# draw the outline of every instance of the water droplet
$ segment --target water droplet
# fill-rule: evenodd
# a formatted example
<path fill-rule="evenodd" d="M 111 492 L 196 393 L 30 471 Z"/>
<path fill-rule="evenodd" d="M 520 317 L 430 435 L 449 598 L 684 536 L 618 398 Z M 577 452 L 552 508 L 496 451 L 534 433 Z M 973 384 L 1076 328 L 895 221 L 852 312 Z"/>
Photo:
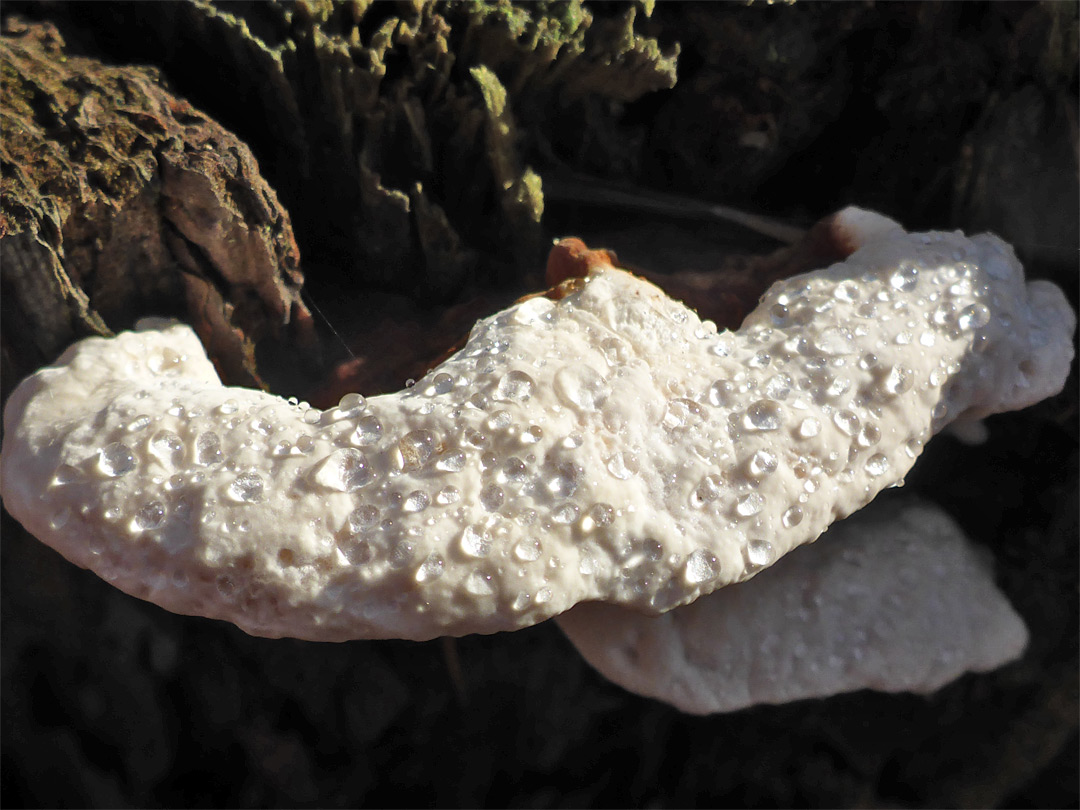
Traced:
<path fill-rule="evenodd" d="M 430 581 L 440 578 L 443 574 L 445 570 L 445 564 L 443 558 L 438 554 L 433 552 L 427 556 L 415 574 L 415 580 L 419 583 Z"/>
<path fill-rule="evenodd" d="M 424 393 L 431 395 L 442 395 L 448 393 L 454 388 L 455 380 L 450 374 L 444 372 L 440 372 L 433 377 L 430 389 Z"/>
<path fill-rule="evenodd" d="M 880 476 L 888 472 L 890 466 L 889 459 L 884 455 L 879 453 L 872 456 L 865 462 L 865 469 L 867 473 L 874 477 Z"/>
<path fill-rule="evenodd" d="M 889 281 L 892 287 L 903 292 L 910 292 L 917 286 L 919 272 L 917 267 L 910 262 L 904 261 L 898 265 L 896 270 L 890 277 Z"/>
<path fill-rule="evenodd" d="M 471 557 L 481 558 L 487 556 L 491 549 L 491 537 L 489 531 L 480 524 L 474 524 L 466 527 L 461 536 L 459 542 L 462 552 Z"/>
<path fill-rule="evenodd" d="M 492 430 L 503 430 L 511 426 L 513 419 L 512 415 L 507 411 L 501 410 L 492 413 L 486 423 L 488 428 Z"/>
<path fill-rule="evenodd" d="M 220 414 L 225 415 L 230 415 L 236 413 L 240 407 L 235 399 L 229 399 L 219 405 L 217 409 Z"/>
<path fill-rule="evenodd" d="M 414 545 L 406 540 L 399 540 L 392 548 L 389 555 L 389 565 L 395 570 L 400 570 L 409 564 L 412 560 L 415 553 L 415 549 Z"/>
<path fill-rule="evenodd" d="M 811 438 L 817 436 L 821 430 L 821 423 L 816 419 L 811 417 L 807 417 L 799 424 L 798 433 L 801 438 Z"/>
<path fill-rule="evenodd" d="M 745 560 L 748 566 L 755 569 L 769 565 L 774 560 L 774 553 L 773 548 L 769 542 L 764 540 L 757 539 L 750 540 L 744 550 Z"/>
<path fill-rule="evenodd" d="M 176 352 L 169 348 L 164 348 L 160 352 L 156 352 L 149 357 L 148 362 L 148 366 L 153 373 L 170 373 L 178 370 L 183 358 Z"/>
<path fill-rule="evenodd" d="M 114 442 L 99 450 L 98 469 L 105 475 L 111 477 L 118 477 L 127 473 L 136 466 L 136 460 L 130 449 L 124 444 L 120 442 Z"/>
<path fill-rule="evenodd" d="M 625 453 L 620 451 L 609 457 L 606 462 L 606 467 L 609 473 L 614 477 L 620 480 L 628 480 L 639 470 L 636 456 L 631 453 Z"/>
<path fill-rule="evenodd" d="M 152 420 L 150 416 L 144 414 L 135 418 L 132 422 L 127 425 L 126 430 L 127 432 L 132 433 L 143 430 L 151 424 Z"/>
<path fill-rule="evenodd" d="M 877 443 L 881 437 L 881 431 L 876 425 L 868 423 L 861 430 L 857 439 L 858 444 L 863 447 L 869 447 Z"/>
<path fill-rule="evenodd" d="M 598 409 L 606 400 L 611 390 L 603 377 L 590 367 L 585 365 L 567 365 L 555 373 L 553 384 L 555 393 L 565 403 L 585 411 Z"/>
<path fill-rule="evenodd" d="M 714 580 L 720 575 L 720 564 L 716 555 L 705 549 L 697 549 L 689 555 L 685 568 L 685 579 L 690 584 L 699 584 Z"/>
<path fill-rule="evenodd" d="M 546 481 L 548 490 L 554 495 L 568 498 L 572 496 L 578 487 L 580 479 L 584 470 L 579 466 L 569 462 L 565 462 L 557 465 Z"/>
<path fill-rule="evenodd" d="M 534 444 L 540 441 L 543 436 L 543 431 L 539 426 L 533 425 L 522 432 L 521 437 L 521 442 L 524 444 Z"/>
<path fill-rule="evenodd" d="M 196 439 L 195 454 L 195 462 L 203 466 L 210 466 L 218 464 L 223 460 L 223 456 L 220 445 L 220 439 L 216 433 L 209 431 L 200 434 Z"/>
<path fill-rule="evenodd" d="M 497 511 L 504 501 L 504 491 L 498 486 L 493 484 L 482 489 L 479 495 L 479 500 L 484 509 L 490 512 Z"/>
<path fill-rule="evenodd" d="M 779 400 L 785 400 L 790 394 L 792 386 L 792 380 L 791 376 L 785 373 L 780 373 L 775 375 L 768 380 L 764 388 L 764 392 L 770 399 Z"/>
<path fill-rule="evenodd" d="M 911 389 L 913 385 L 913 375 L 908 369 L 901 365 L 897 365 L 891 369 L 884 382 L 885 390 L 892 395 L 899 395 L 904 393 Z"/>
<path fill-rule="evenodd" d="M 761 477 L 770 474 L 776 470 L 778 464 L 778 460 L 776 456 L 768 451 L 764 450 L 758 450 L 752 457 L 749 463 L 749 470 L 751 474 L 756 477 Z"/>
<path fill-rule="evenodd" d="M 371 483 L 374 477 L 365 455 L 360 451 L 353 448 L 341 448 L 332 452 L 314 468 L 314 481 L 327 489 L 344 492 L 351 492 Z"/>
<path fill-rule="evenodd" d="M 731 405 L 735 396 L 735 386 L 731 381 L 721 379 L 715 381 L 708 390 L 707 397 L 709 404 L 715 407 L 726 407 Z"/>
<path fill-rule="evenodd" d="M 507 480 L 516 483 L 520 483 L 526 480 L 527 476 L 527 469 L 525 464 L 517 457 L 511 457 L 503 464 L 503 474 Z"/>
<path fill-rule="evenodd" d="M 833 418 L 833 422 L 841 432 L 848 436 L 853 436 L 859 431 L 860 423 L 858 416 L 849 410 L 841 410 L 834 413 Z"/>
<path fill-rule="evenodd" d="M 163 523 L 165 518 L 166 510 L 163 504 L 159 501 L 155 500 L 148 503 L 138 510 L 134 519 L 135 526 L 139 529 L 144 530 L 151 530 L 160 527 Z"/>
<path fill-rule="evenodd" d="M 605 503 L 597 503 L 592 505 L 586 513 L 586 517 L 597 527 L 603 527 L 611 524 L 614 519 L 614 511 L 613 507 Z"/>
<path fill-rule="evenodd" d="M 473 571 L 466 580 L 465 587 L 468 592 L 478 596 L 490 595 L 495 591 L 491 583 L 492 577 L 490 574 L 484 574 L 478 571 Z"/>
<path fill-rule="evenodd" d="M 351 443 L 358 446 L 370 446 L 376 444 L 382 436 L 382 425 L 378 418 L 370 414 L 360 418 L 357 423 L 357 426 L 350 438 Z"/>
<path fill-rule="evenodd" d="M 542 545 L 539 540 L 534 539 L 520 540 L 514 547 L 513 552 L 515 557 L 522 562 L 533 562 L 540 558 L 542 551 Z"/>
<path fill-rule="evenodd" d="M 834 291 L 834 296 L 839 300 L 849 303 L 853 303 L 859 300 L 861 296 L 860 290 L 857 283 L 851 280 L 846 280 L 837 285 Z"/>
<path fill-rule="evenodd" d="M 54 486 L 63 486 L 75 483 L 82 482 L 84 479 L 82 472 L 72 465 L 62 464 L 57 467 L 50 483 Z"/>
<path fill-rule="evenodd" d="M 353 510 L 348 516 L 347 521 L 348 528 L 351 534 L 358 534 L 372 527 L 378 523 L 380 512 L 378 508 L 372 505 L 363 505 Z"/>
<path fill-rule="evenodd" d="M 749 430 L 766 431 L 777 430 L 782 424 L 782 408 L 777 402 L 770 400 L 757 400 L 748 408 L 743 421 L 744 427 Z"/>
<path fill-rule="evenodd" d="M 785 528 L 792 528 L 800 523 L 803 518 L 803 509 L 799 506 L 792 506 L 784 512 L 782 519 L 782 523 Z"/>
<path fill-rule="evenodd" d="M 527 592 L 519 592 L 516 596 L 511 606 L 514 611 L 523 611 L 531 602 L 531 595 Z"/>
<path fill-rule="evenodd" d="M 311 452 L 315 447 L 315 441 L 310 435 L 301 435 L 296 440 L 295 446 L 301 454 L 306 454 Z"/>
<path fill-rule="evenodd" d="M 500 381 L 494 393 L 494 398 L 499 401 L 525 402 L 531 397 L 534 386 L 534 380 L 527 374 L 521 371 L 514 370 L 507 373 Z"/>
<path fill-rule="evenodd" d="M 957 319 L 957 326 L 962 330 L 981 328 L 989 323 L 991 316 L 990 310 L 983 303 L 974 303 L 963 309 Z"/>
<path fill-rule="evenodd" d="M 464 468 L 466 460 L 465 454 L 460 451 L 454 451 L 440 456 L 435 465 L 437 469 L 441 471 L 454 473 L 459 472 Z"/>
<path fill-rule="evenodd" d="M 547 587 L 543 587 L 536 593 L 535 602 L 538 604 L 544 604 L 551 600 L 553 594 L 551 589 Z"/>
<path fill-rule="evenodd" d="M 524 325 L 534 324 L 549 319 L 551 310 L 555 307 L 555 303 L 546 297 L 538 296 L 522 302 L 514 307 L 512 311 L 512 318 L 518 323 Z"/>
<path fill-rule="evenodd" d="M 746 495 L 739 499 L 736 505 L 736 510 L 737 514 L 743 517 L 747 517 L 755 515 L 761 512 L 764 507 L 764 499 L 761 494 L 754 492 Z"/>
<path fill-rule="evenodd" d="M 436 442 L 435 434 L 430 431 L 421 429 L 409 432 L 398 441 L 398 461 L 401 468 L 406 471 L 416 470 L 425 465 L 435 452 Z"/>
<path fill-rule="evenodd" d="M 255 473 L 248 472 L 238 475 L 230 485 L 227 491 L 230 498 L 238 502 L 255 503 L 262 501 L 264 496 L 264 483 L 262 477 Z"/>
<path fill-rule="evenodd" d="M 171 431 L 161 430 L 153 434 L 149 441 L 148 446 L 150 453 L 164 463 L 172 465 L 176 463 L 184 448 L 183 443 L 179 435 Z"/>
<path fill-rule="evenodd" d="M 413 513 L 422 511 L 428 507 L 429 503 L 429 496 L 424 492 L 420 490 L 415 490 L 406 497 L 402 505 L 403 511 Z"/>
<path fill-rule="evenodd" d="M 439 490 L 435 497 L 436 504 L 444 506 L 459 502 L 461 495 L 460 491 L 456 487 L 450 486 L 446 486 Z"/>
<path fill-rule="evenodd" d="M 359 415 L 366 406 L 367 402 L 363 396 L 357 393 L 350 393 L 345 395 L 340 399 L 337 407 L 341 418 L 352 418 Z"/>
<path fill-rule="evenodd" d="M 555 523 L 564 524 L 570 524 L 577 520 L 579 513 L 579 507 L 573 504 L 564 504 L 556 508 L 552 513 L 552 519 Z"/>
<path fill-rule="evenodd" d="M 700 404 L 689 399 L 681 398 L 675 398 L 668 403 L 662 423 L 667 429 L 688 428 L 701 424 L 704 420 L 704 413 Z"/>

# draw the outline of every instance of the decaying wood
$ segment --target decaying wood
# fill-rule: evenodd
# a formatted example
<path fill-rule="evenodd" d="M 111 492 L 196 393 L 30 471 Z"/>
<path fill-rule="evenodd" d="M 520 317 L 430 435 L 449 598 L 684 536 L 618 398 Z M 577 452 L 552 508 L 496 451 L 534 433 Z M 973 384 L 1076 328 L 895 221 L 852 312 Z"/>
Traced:
<path fill-rule="evenodd" d="M 193 323 L 229 381 L 258 382 L 253 361 L 253 342 L 292 323 L 302 339 L 310 330 L 310 318 L 299 297 L 299 256 L 288 215 L 261 176 L 249 148 L 211 119 L 169 92 L 154 69 L 107 66 L 94 60 L 69 56 L 54 26 L 6 20 L 0 47 L 3 82 L 0 113 L 5 137 L 0 145 L 3 176 L 0 231 L 3 295 L 3 341 L 12 347 L 11 355 L 30 367 L 49 362 L 76 337 L 130 327 L 132 316 L 154 313 L 182 316 Z"/>

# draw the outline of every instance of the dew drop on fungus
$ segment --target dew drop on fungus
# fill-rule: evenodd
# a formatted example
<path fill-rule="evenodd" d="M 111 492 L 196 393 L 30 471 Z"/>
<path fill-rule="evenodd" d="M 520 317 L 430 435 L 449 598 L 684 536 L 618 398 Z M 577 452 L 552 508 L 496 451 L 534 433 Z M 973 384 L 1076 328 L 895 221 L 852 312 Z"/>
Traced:
<path fill-rule="evenodd" d="M 460 451 L 452 451 L 439 457 L 435 465 L 438 470 L 446 472 L 459 472 L 464 468 L 466 459 L 464 453 Z"/>
<path fill-rule="evenodd" d="M 777 402 L 770 400 L 758 400 L 748 407 L 743 422 L 745 428 L 749 430 L 765 431 L 777 430 L 781 424 L 781 408 Z"/>
<path fill-rule="evenodd" d="M 467 526 L 460 537 L 459 544 L 462 552 L 471 557 L 481 558 L 487 556 L 491 549 L 491 538 L 489 532 L 483 527 L 478 524 Z"/>
<path fill-rule="evenodd" d="M 381 436 L 382 432 L 382 425 L 376 416 L 368 414 L 359 419 L 355 430 L 350 438 L 351 443 L 360 446 L 369 446 L 377 443 Z"/>
<path fill-rule="evenodd" d="M 762 495 L 753 491 L 739 499 L 736 506 L 736 510 L 737 514 L 743 517 L 747 517 L 755 515 L 761 512 L 764 507 L 764 499 Z"/>
<path fill-rule="evenodd" d="M 497 511 L 504 501 L 504 491 L 498 486 L 493 484 L 482 489 L 479 495 L 479 500 L 484 509 L 490 512 Z"/>
<path fill-rule="evenodd" d="M 744 550 L 745 559 L 749 567 L 760 568 L 769 565 L 773 560 L 774 554 L 772 545 L 768 541 L 762 540 L 750 540 Z"/>
<path fill-rule="evenodd" d="M 803 516 L 803 509 L 799 506 L 792 506 L 784 512 L 782 519 L 782 523 L 785 528 L 791 528 L 801 523 Z"/>
<path fill-rule="evenodd" d="M 399 441 L 397 446 L 399 463 L 402 469 L 406 471 L 416 470 L 425 465 L 435 452 L 436 436 L 430 431 L 421 429 L 412 431 L 404 435 Z"/>
<path fill-rule="evenodd" d="M 255 473 L 248 472 L 238 475 L 229 486 L 227 491 L 230 498 L 237 502 L 250 503 L 262 502 L 264 495 L 264 483 L 262 477 Z"/>
<path fill-rule="evenodd" d="M 764 450 L 758 450 L 751 458 L 748 466 L 750 474 L 756 477 L 762 477 L 770 474 L 776 470 L 778 463 L 777 457 L 768 451 Z"/>
<path fill-rule="evenodd" d="M 443 558 L 438 554 L 432 551 L 427 557 L 416 572 L 415 577 L 416 581 L 421 583 L 437 579 L 441 577 L 445 570 L 445 564 Z"/>
<path fill-rule="evenodd" d="M 164 521 L 166 512 L 164 505 L 160 501 L 154 500 L 143 506 L 135 515 L 134 522 L 138 529 L 147 530 L 155 529 L 161 526 Z"/>
<path fill-rule="evenodd" d="M 200 434 L 196 439 L 195 448 L 195 462 L 203 466 L 210 466 L 218 464 L 223 460 L 223 456 L 220 445 L 220 439 L 216 433 L 208 431 Z"/>
<path fill-rule="evenodd" d="M 353 510 L 348 516 L 347 521 L 349 531 L 353 534 L 359 534 L 364 530 L 373 526 L 378 522 L 380 513 L 379 509 L 372 505 L 363 505 Z"/>
<path fill-rule="evenodd" d="M 446 506 L 458 502 L 461 496 L 460 492 L 456 487 L 450 486 L 446 486 L 439 490 L 435 497 L 435 502 L 439 505 Z"/>
<path fill-rule="evenodd" d="M 522 402 L 526 401 L 531 397 L 534 385 L 534 379 L 522 371 L 512 370 L 503 376 L 495 390 L 494 398 L 499 401 L 505 401 Z"/>
<path fill-rule="evenodd" d="M 172 464 L 176 462 L 184 447 L 183 442 L 179 435 L 171 431 L 161 430 L 151 436 L 148 447 L 151 453 L 163 463 Z"/>
<path fill-rule="evenodd" d="M 429 503 L 429 496 L 424 492 L 420 490 L 415 490 L 408 495 L 404 500 L 402 507 L 403 511 L 413 513 L 422 511 L 428 507 Z"/>
<path fill-rule="evenodd" d="M 369 465 L 366 456 L 360 451 L 353 448 L 340 448 L 331 453 L 315 467 L 314 478 L 315 482 L 328 489 L 343 492 L 350 492 L 369 484 L 374 479 L 374 474 Z"/>
<path fill-rule="evenodd" d="M 515 557 L 522 562 L 532 562 L 538 560 L 542 553 L 542 546 L 539 540 L 533 539 L 519 541 L 514 547 L 513 552 Z"/>
<path fill-rule="evenodd" d="M 693 585 L 708 582 L 716 579 L 720 573 L 720 565 L 717 556 L 705 549 L 697 549 L 689 555 L 686 563 L 684 576 L 687 582 Z"/>
<path fill-rule="evenodd" d="M 890 466 L 889 459 L 884 455 L 879 453 L 872 456 L 866 461 L 865 466 L 866 472 L 875 478 L 888 472 Z"/>
<path fill-rule="evenodd" d="M 119 477 L 132 470 L 136 464 L 136 460 L 130 449 L 124 444 L 120 442 L 114 442 L 101 449 L 98 458 L 98 469 L 108 477 Z"/>

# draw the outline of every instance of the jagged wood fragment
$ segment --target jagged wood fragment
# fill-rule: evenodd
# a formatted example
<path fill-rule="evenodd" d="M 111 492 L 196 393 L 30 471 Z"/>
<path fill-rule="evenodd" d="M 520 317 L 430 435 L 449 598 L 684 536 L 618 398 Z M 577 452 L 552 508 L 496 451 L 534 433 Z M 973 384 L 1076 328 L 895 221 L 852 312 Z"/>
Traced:
<path fill-rule="evenodd" d="M 68 55 L 54 26 L 46 24 L 29 25 L 13 18 L 6 20 L 0 50 L 4 86 L 0 106 L 5 135 L 0 147 L 3 170 L 0 251 L 3 261 L 4 339 L 27 366 L 44 360 L 78 336 L 131 326 L 134 314 L 149 311 L 187 313 L 225 374 L 236 381 L 257 382 L 252 355 L 252 342 L 294 320 L 303 330 L 310 323 L 299 297 L 299 258 L 289 219 L 246 146 L 212 120 L 169 92 L 153 69 L 107 66 L 97 61 Z"/>

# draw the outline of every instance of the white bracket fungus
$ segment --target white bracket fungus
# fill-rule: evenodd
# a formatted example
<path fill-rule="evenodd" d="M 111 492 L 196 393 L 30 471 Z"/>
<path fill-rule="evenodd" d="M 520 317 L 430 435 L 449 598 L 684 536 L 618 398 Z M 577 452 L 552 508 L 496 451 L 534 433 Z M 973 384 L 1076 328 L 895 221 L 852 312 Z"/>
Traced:
<path fill-rule="evenodd" d="M 748 582 L 725 588 L 656 618 L 608 604 L 580 604 L 555 620 L 590 664 L 609 679 L 638 694 L 658 698 L 694 715 L 733 711 L 756 704 L 776 704 L 858 690 L 933 692 L 967 671 L 986 672 L 1020 656 L 1029 638 L 1023 621 L 995 585 L 988 559 L 939 508 L 929 505 L 880 502 L 832 526 L 818 542 L 795 551 Z"/>
<path fill-rule="evenodd" d="M 1059 288 L 1044 282 L 1025 283 L 1012 249 L 995 237 L 943 233 L 909 234 L 884 217 L 851 208 L 840 216 L 859 248 L 846 262 L 775 284 L 737 333 L 721 332 L 650 284 L 612 267 L 598 267 L 561 301 L 533 297 L 478 323 L 463 349 L 404 392 L 368 399 L 352 394 L 324 413 L 253 390 L 223 387 L 190 328 L 154 323 L 110 339 L 88 338 L 20 385 L 7 403 L 0 487 L 7 509 L 37 537 L 120 588 L 172 610 L 230 620 L 251 634 L 325 640 L 385 637 L 418 638 L 515 629 L 558 615 L 581 601 L 607 601 L 655 615 L 751 576 L 902 480 L 930 436 L 951 421 L 1026 406 L 1062 388 L 1072 353 L 1073 314 Z"/>

